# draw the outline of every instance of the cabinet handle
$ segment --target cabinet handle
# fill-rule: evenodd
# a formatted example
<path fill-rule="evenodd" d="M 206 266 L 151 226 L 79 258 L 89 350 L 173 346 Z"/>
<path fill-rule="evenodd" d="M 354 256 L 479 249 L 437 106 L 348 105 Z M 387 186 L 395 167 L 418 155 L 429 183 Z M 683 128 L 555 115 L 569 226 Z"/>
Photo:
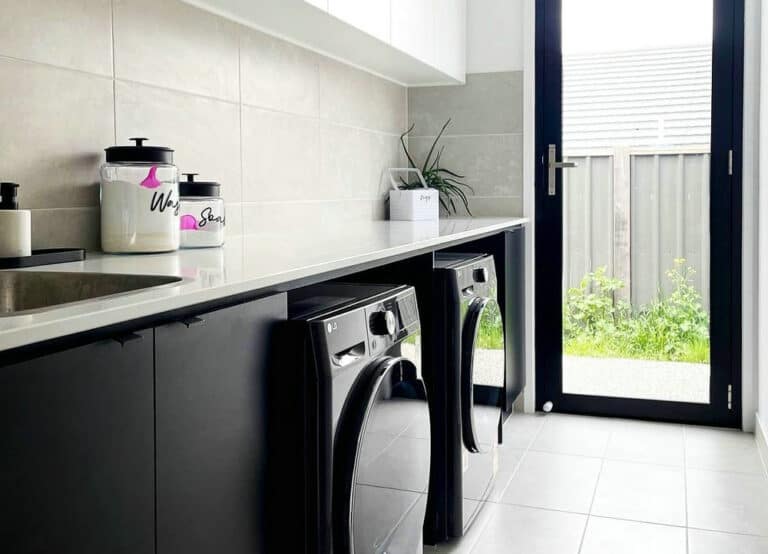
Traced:
<path fill-rule="evenodd" d="M 122 346 L 124 346 L 126 343 L 143 340 L 143 336 L 135 333 L 128 333 L 112 338 Z"/>
<path fill-rule="evenodd" d="M 205 323 L 205 320 L 199 317 L 192 316 L 181 320 L 181 323 L 185 325 L 188 328 L 195 326 L 202 325 Z"/>

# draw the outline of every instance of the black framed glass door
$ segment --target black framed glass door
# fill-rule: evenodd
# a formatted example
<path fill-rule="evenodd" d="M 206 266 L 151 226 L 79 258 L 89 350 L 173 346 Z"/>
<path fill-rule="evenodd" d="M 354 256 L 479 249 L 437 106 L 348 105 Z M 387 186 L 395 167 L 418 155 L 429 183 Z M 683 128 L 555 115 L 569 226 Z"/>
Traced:
<path fill-rule="evenodd" d="M 741 143 L 743 31 L 743 0 L 685 0 L 678 2 L 624 0 L 608 3 L 591 0 L 536 0 L 536 181 L 535 185 L 536 281 L 536 408 L 565 412 L 740 426 L 741 290 Z"/>

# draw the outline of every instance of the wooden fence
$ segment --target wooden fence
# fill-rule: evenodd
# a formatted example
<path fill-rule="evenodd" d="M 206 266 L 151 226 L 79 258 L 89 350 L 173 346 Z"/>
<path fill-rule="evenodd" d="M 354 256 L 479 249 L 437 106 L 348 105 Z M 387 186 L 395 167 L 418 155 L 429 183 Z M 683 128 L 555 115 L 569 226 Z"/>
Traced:
<path fill-rule="evenodd" d="M 601 266 L 607 266 L 609 274 L 623 280 L 626 286 L 620 295 L 638 309 L 657 297 L 660 291 L 668 294 L 671 284 L 666 272 L 673 267 L 675 258 L 682 258 L 695 270 L 694 283 L 701 294 L 706 309 L 709 305 L 709 148 L 687 146 L 675 149 L 643 149 L 624 147 L 568 153 L 567 160 L 576 162 L 579 167 L 564 171 L 564 278 L 566 286 L 576 286 L 585 274 Z"/>

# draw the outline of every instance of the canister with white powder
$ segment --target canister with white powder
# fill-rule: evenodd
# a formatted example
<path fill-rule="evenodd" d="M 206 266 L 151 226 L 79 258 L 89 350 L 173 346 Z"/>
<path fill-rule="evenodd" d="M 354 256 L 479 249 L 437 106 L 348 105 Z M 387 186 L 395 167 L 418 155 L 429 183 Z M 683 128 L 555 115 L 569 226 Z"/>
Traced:
<path fill-rule="evenodd" d="M 103 251 L 109 253 L 151 253 L 173 251 L 180 247 L 180 205 L 177 167 L 173 163 L 173 150 L 168 147 L 143 145 L 147 138 L 131 138 L 136 144 L 129 146 L 114 146 L 106 149 L 106 162 L 101 169 L 101 241 Z"/>

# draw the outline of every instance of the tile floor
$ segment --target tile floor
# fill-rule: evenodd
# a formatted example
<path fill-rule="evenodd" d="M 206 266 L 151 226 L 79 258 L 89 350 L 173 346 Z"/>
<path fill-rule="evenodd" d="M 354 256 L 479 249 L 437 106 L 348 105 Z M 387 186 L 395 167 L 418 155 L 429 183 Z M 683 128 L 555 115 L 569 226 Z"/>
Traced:
<path fill-rule="evenodd" d="M 486 505 L 467 536 L 455 543 L 425 548 L 425 552 L 453 553 L 578 554 L 768 554 L 768 481 L 752 435 L 738 432 L 679 425 L 560 415 L 517 415 L 507 421 L 504 444 L 501 448 L 498 479 Z"/>

